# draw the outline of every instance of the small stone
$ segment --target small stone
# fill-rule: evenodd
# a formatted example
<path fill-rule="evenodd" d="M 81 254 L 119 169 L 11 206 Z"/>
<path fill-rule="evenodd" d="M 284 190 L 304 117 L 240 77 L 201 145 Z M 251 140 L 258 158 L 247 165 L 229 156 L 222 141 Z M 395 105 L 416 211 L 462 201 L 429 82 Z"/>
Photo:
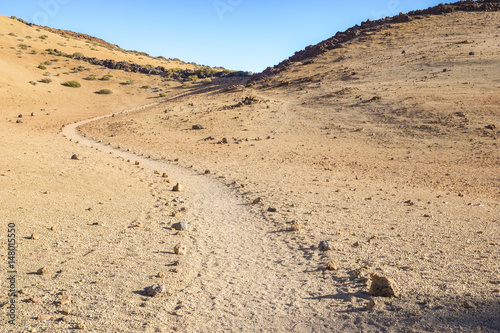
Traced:
<path fill-rule="evenodd" d="M 51 232 L 52 231 L 56 232 L 60 230 L 56 227 L 54 226 L 52 226 L 51 228 Z"/>
<path fill-rule="evenodd" d="M 160 272 L 157 274 L 157 278 L 161 278 L 162 279 L 166 277 L 166 275 L 164 273 Z"/>
<path fill-rule="evenodd" d="M 257 199 L 253 200 L 252 204 L 259 204 L 263 203 L 263 202 L 262 198 L 258 197 L 260 198 L 255 198 Z"/>
<path fill-rule="evenodd" d="M 203 130 L 204 128 L 202 125 L 198 124 L 197 125 L 193 125 L 192 128 L 192 130 Z"/>
<path fill-rule="evenodd" d="M 147 295 L 153 297 L 161 294 L 165 294 L 167 292 L 165 286 L 160 284 L 155 284 L 151 286 L 144 289 Z"/>
<path fill-rule="evenodd" d="M 269 212 L 273 212 L 273 213 L 278 211 L 276 210 L 278 209 L 271 207 L 269 207 L 267 211 Z"/>
<path fill-rule="evenodd" d="M 71 299 L 69 295 L 63 295 L 59 301 L 59 305 L 61 305 L 62 306 L 71 304 Z"/>
<path fill-rule="evenodd" d="M 179 222 L 181 223 L 176 223 L 172 225 L 172 229 L 174 229 L 180 231 L 187 231 L 189 227 L 189 224 L 186 222 Z"/>
<path fill-rule="evenodd" d="M 44 303 L 44 300 L 41 298 L 37 296 L 32 296 L 34 297 L 30 297 L 27 301 L 29 303 Z"/>
<path fill-rule="evenodd" d="M 468 301 L 466 301 L 463 303 L 463 307 L 467 309 L 474 309 L 476 308 L 475 304 L 470 301 L 466 300 Z"/>
<path fill-rule="evenodd" d="M 139 161 L 135 161 L 135 165 L 137 166 L 141 164 L 140 163 Z"/>
<path fill-rule="evenodd" d="M 353 246 L 354 247 L 361 247 L 361 245 L 359 241 L 358 241 L 354 243 Z"/>
<path fill-rule="evenodd" d="M 42 267 L 44 268 L 40 268 L 37 272 L 38 275 L 44 275 L 49 273 L 49 271 L 47 267 Z"/>
<path fill-rule="evenodd" d="M 293 221 L 292 225 L 290 227 L 290 231 L 297 232 L 301 230 L 301 227 L 299 223 L 295 221 Z"/>
<path fill-rule="evenodd" d="M 164 178 L 168 178 L 169 177 L 167 173 L 163 173 L 162 176 Z"/>
<path fill-rule="evenodd" d="M 184 203 L 184 200 L 178 197 L 176 199 L 175 197 L 172 201 L 176 203 Z"/>
<path fill-rule="evenodd" d="M 373 296 L 388 297 L 400 297 L 401 295 L 398 287 L 395 282 L 391 279 L 380 275 L 376 273 L 371 275 L 372 281 L 369 292 L 369 294 Z"/>
<path fill-rule="evenodd" d="M 71 309 L 63 309 L 62 311 L 61 309 L 61 314 L 62 314 L 66 316 L 71 315 L 72 313 Z"/>
<path fill-rule="evenodd" d="M 330 271 L 333 271 L 338 270 L 338 266 L 333 262 L 328 262 L 326 265 L 326 269 Z"/>
<path fill-rule="evenodd" d="M 86 325 L 83 323 L 78 323 L 77 325 L 76 323 L 75 329 L 84 330 L 86 330 Z"/>
<path fill-rule="evenodd" d="M 333 246 L 328 242 L 330 241 L 321 241 L 318 246 L 318 249 L 321 251 L 329 251 L 333 250 Z"/>
<path fill-rule="evenodd" d="M 50 315 L 39 315 L 36 320 L 39 321 L 45 321 L 52 320 L 52 316 Z"/>
<path fill-rule="evenodd" d="M 371 311 L 373 311 L 377 309 L 379 305 L 377 301 L 373 299 L 369 299 L 371 300 L 367 303 L 366 308 L 366 310 Z"/>
<path fill-rule="evenodd" d="M 154 173 L 155 175 L 159 175 L 161 173 L 159 171 L 155 170 Z"/>
<path fill-rule="evenodd" d="M 228 143 L 228 139 L 227 138 L 223 138 L 222 141 L 223 144 L 227 144 Z"/>
<path fill-rule="evenodd" d="M 187 254 L 187 248 L 183 244 L 179 244 L 174 247 L 174 253 L 178 255 L 183 255 Z"/>
<path fill-rule="evenodd" d="M 177 183 L 173 188 L 173 191 L 178 192 L 183 191 L 183 186 L 181 184 Z"/>
<path fill-rule="evenodd" d="M 18 120 L 15 122 L 19 124 L 23 123 L 22 120 Z"/>
<path fill-rule="evenodd" d="M 406 54 L 407 53 L 405 49 L 404 51 L 403 49 L 402 54 Z"/>
<path fill-rule="evenodd" d="M 211 171 L 207 169 L 206 171 L 205 169 L 205 174 L 210 174 L 211 172 Z"/>
<path fill-rule="evenodd" d="M 475 52 L 470 52 L 469 55 L 474 56 L 475 54 Z"/>
<path fill-rule="evenodd" d="M 20 114 L 19 113 L 18 118 L 22 118 L 23 116 L 24 115 Z"/>
<path fill-rule="evenodd" d="M 34 233 L 32 235 L 31 233 L 30 239 L 33 240 L 38 240 L 40 237 L 38 234 Z"/>
<path fill-rule="evenodd" d="M 178 217 L 176 216 L 180 215 L 181 212 L 179 211 L 175 211 L 171 213 L 172 218 L 173 217 Z"/>
<path fill-rule="evenodd" d="M 72 319 L 68 316 L 66 315 L 62 317 L 61 320 L 62 321 L 66 323 L 68 323 L 72 321 Z"/>
<path fill-rule="evenodd" d="M 72 160 L 79 160 L 79 158 L 77 154 L 73 154 L 71 157 Z"/>

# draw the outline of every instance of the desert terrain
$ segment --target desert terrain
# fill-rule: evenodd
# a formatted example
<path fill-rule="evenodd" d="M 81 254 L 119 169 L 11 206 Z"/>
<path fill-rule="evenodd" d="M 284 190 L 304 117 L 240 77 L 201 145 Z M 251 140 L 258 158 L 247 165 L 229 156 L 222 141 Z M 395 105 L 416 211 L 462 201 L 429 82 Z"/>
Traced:
<path fill-rule="evenodd" d="M 439 15 L 421 15 L 407 22 L 383 25 L 313 57 L 289 63 L 284 70 L 252 80 L 242 77 L 180 80 L 113 69 L 51 53 L 47 49 L 139 64 L 196 70 L 197 65 L 156 58 L 30 26 L 0 15 L 0 104 L 0 181 L 2 228 L 0 311 L 5 332 L 253 332 L 500 332 L 500 154 L 498 143 L 500 120 L 500 12 L 456 12 Z M 16 325 L 8 324 L 9 320 L 7 232 L 9 223 L 16 224 Z M 378 275 L 391 279 L 398 291 L 396 297 L 374 296 L 371 286 Z M 81 83 L 80 89 L 60 85 L 73 79 Z M 148 296 L 148 286 L 160 285 L 156 296 Z M 111 89 L 112 94 L 96 94 L 102 89 Z"/>

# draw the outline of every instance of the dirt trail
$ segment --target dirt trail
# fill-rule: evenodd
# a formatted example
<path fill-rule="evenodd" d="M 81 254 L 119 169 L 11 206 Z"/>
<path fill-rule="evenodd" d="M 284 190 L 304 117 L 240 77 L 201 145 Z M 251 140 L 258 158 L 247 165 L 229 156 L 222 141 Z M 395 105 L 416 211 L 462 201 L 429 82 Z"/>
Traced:
<path fill-rule="evenodd" d="M 189 197 L 188 203 L 193 211 L 188 222 L 194 230 L 199 231 L 200 237 L 189 236 L 189 255 L 187 260 L 197 276 L 183 291 L 182 295 L 173 295 L 179 299 L 178 311 L 176 311 L 177 325 L 185 331 L 204 331 L 221 329 L 251 331 L 258 329 L 248 325 L 256 325 L 272 331 L 282 331 L 286 329 L 300 330 L 300 324 L 310 329 L 316 326 L 310 321 L 320 321 L 323 328 L 325 318 L 314 317 L 313 312 L 317 315 L 322 312 L 312 304 L 319 301 L 313 299 L 305 286 L 307 281 L 304 275 L 304 267 L 296 264 L 303 261 L 302 256 L 291 253 L 283 240 L 285 230 L 277 230 L 278 226 L 266 221 L 264 205 L 250 205 L 251 194 L 247 193 L 245 199 L 238 197 L 238 192 L 214 178 L 162 161 L 120 150 L 105 144 L 96 142 L 79 134 L 78 126 L 110 116 L 104 116 L 69 125 L 63 129 L 63 134 L 69 139 L 86 146 L 119 156 L 125 160 L 137 161 L 145 168 L 167 173 L 182 184 L 186 189 L 180 195 Z M 143 109 L 139 108 L 123 112 L 130 112 Z M 290 315 L 282 317 L 284 312 Z"/>

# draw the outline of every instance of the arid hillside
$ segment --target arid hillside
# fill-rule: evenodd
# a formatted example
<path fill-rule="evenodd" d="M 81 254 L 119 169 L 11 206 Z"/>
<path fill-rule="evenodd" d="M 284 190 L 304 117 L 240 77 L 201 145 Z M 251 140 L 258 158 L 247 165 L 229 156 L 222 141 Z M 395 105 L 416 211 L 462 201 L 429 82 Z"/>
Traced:
<path fill-rule="evenodd" d="M 171 62 L 94 44 L 31 27 L 10 18 L 0 17 L 0 151 L 0 188 L 2 224 L 15 223 L 17 239 L 16 266 L 17 321 L 8 332 L 65 332 L 77 329 L 99 332 L 492 332 L 500 331 L 500 151 L 498 145 L 500 118 L 500 11 L 456 11 L 434 15 L 433 10 L 404 19 L 404 14 L 335 44 L 323 42 L 252 78 L 207 75 L 207 68 L 183 67 L 199 75 L 149 75 L 89 64 L 88 57 L 170 68 Z M 2 288 L 7 287 L 7 255 L 0 255 Z M 10 297 L 0 293 L 0 310 L 8 318 Z M 80 89 L 61 85 L 68 81 L 79 81 Z M 7 233 L 0 233 L 0 244 L 7 244 Z M 79 51 L 86 58 L 67 56 Z M 110 89 L 112 94 L 97 94 L 102 89 Z"/>

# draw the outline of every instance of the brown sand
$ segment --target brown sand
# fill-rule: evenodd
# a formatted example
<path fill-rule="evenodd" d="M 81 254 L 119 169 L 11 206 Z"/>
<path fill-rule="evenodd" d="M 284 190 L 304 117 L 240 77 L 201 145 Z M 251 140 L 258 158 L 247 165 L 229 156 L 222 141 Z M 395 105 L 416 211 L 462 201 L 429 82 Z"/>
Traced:
<path fill-rule="evenodd" d="M 139 111 L 120 112 L 159 101 L 137 87 L 152 79 L 136 74 L 136 86 L 112 85 L 116 93 L 107 97 L 91 94 L 102 82 L 90 82 L 75 91 L 51 82 L 52 93 L 26 82 L 39 79 L 38 63 L 48 57 L 23 54 L 18 62 L 9 46 L 18 44 L 8 31 L 19 27 L 8 19 L 0 19 L 3 68 L 8 76 L 2 84 L 2 98 L 13 97 L 3 107 L 0 135 L 5 158 L 0 161 L 3 223 L 14 221 L 18 226 L 18 286 L 21 302 L 38 295 L 44 303 L 19 303 L 17 326 L 11 331 L 66 331 L 83 322 L 87 330 L 102 332 L 220 332 L 224 331 L 265 332 L 415 332 L 500 331 L 499 203 L 500 193 L 498 135 L 500 123 L 498 13 L 455 13 L 393 26 L 316 58 L 313 64 L 296 66 L 264 83 L 242 91 L 223 93 L 224 87 L 238 81 L 215 83 L 201 92 L 175 98 Z M 403 296 L 397 298 L 373 297 L 368 294 L 370 272 L 395 280 Z M 61 125 L 112 113 L 116 115 L 79 126 L 88 139 L 78 136 L 78 124 L 59 129 Z M 165 284 L 168 293 L 148 298 L 143 289 L 156 283 Z M 189 231 L 178 232 L 169 228 L 175 222 L 189 222 Z M 187 249 L 187 255 L 174 255 L 174 247 L 181 242 Z M 23 116 L 23 124 L 15 124 L 19 113 L 28 114 L 35 106 L 35 117 Z M 329 240 L 332 251 L 318 251 L 319 242 Z M 187 92 L 174 87 L 167 91 L 171 98 Z M 61 293 L 70 295 L 70 304 L 61 305 Z M 294 220 L 302 228 L 297 232 L 288 231 Z M 181 193 L 171 191 L 177 182 L 185 187 Z M 325 270 L 328 261 L 336 263 L 337 270 Z M 49 315 L 55 320 L 37 321 L 39 315 Z M 35 274 L 41 267 L 48 267 L 48 275 Z M 6 233 L 0 235 L 0 242 L 6 244 Z M 9 301 L 3 292 L 0 304 Z M 205 129 L 191 130 L 198 123 Z M 34 232 L 40 239 L 27 239 Z M 115 77 L 130 75 L 116 71 Z M 172 202 L 179 196 L 185 203 Z M 2 285 L 7 272 L 2 268 Z"/>

